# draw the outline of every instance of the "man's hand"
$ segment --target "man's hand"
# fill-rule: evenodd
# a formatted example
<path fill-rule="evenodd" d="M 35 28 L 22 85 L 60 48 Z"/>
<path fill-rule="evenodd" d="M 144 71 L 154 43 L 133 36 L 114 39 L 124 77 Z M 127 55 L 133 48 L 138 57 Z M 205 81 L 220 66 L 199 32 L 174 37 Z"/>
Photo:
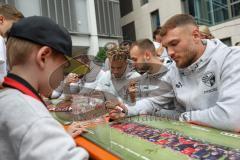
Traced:
<path fill-rule="evenodd" d="M 136 103 L 136 100 L 137 88 L 136 84 L 137 85 L 136 83 L 138 83 L 134 80 L 130 81 L 127 91 L 128 93 L 128 95 L 130 98 L 131 103 Z"/>
<path fill-rule="evenodd" d="M 65 79 L 64 82 L 67 84 L 73 83 L 77 83 L 79 80 L 78 75 L 74 73 L 69 73 Z"/>
<path fill-rule="evenodd" d="M 109 100 L 111 101 L 106 101 L 105 104 L 106 109 L 109 110 L 109 114 L 110 118 L 114 120 L 122 118 L 126 116 L 127 114 L 127 107 L 125 105 L 118 101 L 114 100 Z"/>

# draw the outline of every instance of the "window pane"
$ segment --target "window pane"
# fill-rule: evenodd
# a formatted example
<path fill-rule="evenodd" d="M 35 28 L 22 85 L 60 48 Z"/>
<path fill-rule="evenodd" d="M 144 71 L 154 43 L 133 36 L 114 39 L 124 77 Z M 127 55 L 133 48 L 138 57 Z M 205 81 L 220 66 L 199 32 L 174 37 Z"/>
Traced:
<path fill-rule="evenodd" d="M 153 32 L 157 27 L 161 26 L 160 25 L 160 21 L 159 12 L 160 11 L 156 10 L 152 12 L 151 15 L 152 29 Z"/>
<path fill-rule="evenodd" d="M 231 38 L 229 37 L 227 38 L 221 39 L 222 42 L 228 46 L 232 46 Z"/>
<path fill-rule="evenodd" d="M 110 16 L 109 11 L 109 4 L 108 6 L 109 2 L 108 0 L 102 0 L 104 1 L 103 4 L 104 17 L 105 21 L 105 33 L 106 35 L 110 35 L 110 25 L 109 14 Z"/>
<path fill-rule="evenodd" d="M 233 17 L 238 16 L 240 15 L 240 2 L 238 3 L 237 3 L 231 6 L 232 14 Z"/>
<path fill-rule="evenodd" d="M 57 16 L 58 24 L 64 26 L 63 11 L 62 1 L 61 3 L 62 0 L 55 0 L 56 2 Z"/>
<path fill-rule="evenodd" d="M 121 17 L 122 17 L 133 11 L 133 7 L 132 0 L 120 0 L 120 5 L 121 3 L 120 7 Z"/>
<path fill-rule="evenodd" d="M 99 35 L 108 36 L 121 36 L 121 32 L 120 17 L 120 12 L 119 3 L 118 1 L 108 0 L 98 0 L 94 2 L 96 3 L 95 4 L 96 16 L 98 33 Z"/>
<path fill-rule="evenodd" d="M 109 13 L 110 22 L 109 20 L 110 24 L 109 22 L 110 28 L 110 35 L 116 35 L 115 30 L 115 23 L 113 23 L 117 20 L 114 19 L 114 14 L 115 14 L 113 10 L 113 3 L 115 3 L 110 1 L 109 4 L 109 11 L 110 15 Z"/>
<path fill-rule="evenodd" d="M 230 0 L 231 3 L 239 1 L 240 0 Z"/>
<path fill-rule="evenodd" d="M 48 17 L 49 15 L 48 11 L 48 7 L 47 0 L 41 0 L 41 6 L 42 12 L 42 16 L 44 16 Z"/>
<path fill-rule="evenodd" d="M 74 6 L 75 4 L 73 0 L 70 0 L 69 3 L 71 17 L 70 22 L 71 20 L 71 25 L 72 31 L 77 32 L 78 25 L 77 22 L 76 11 L 76 7 Z"/>
<path fill-rule="evenodd" d="M 203 1 L 195 0 L 194 1 L 192 4 L 193 8 L 194 7 L 193 11 L 194 9 L 194 16 L 196 19 L 196 21 L 200 24 L 210 25 L 210 24 L 214 23 L 214 13 L 211 1 L 207 0 Z M 192 0 L 188 0 L 190 1 Z M 191 6 L 190 7 L 191 9 Z"/>
<path fill-rule="evenodd" d="M 223 22 L 228 19 L 229 19 L 228 4 L 228 0 L 188 0 L 189 12 L 192 16 L 193 15 L 198 23 L 199 24 L 211 25 L 215 25 L 217 23 Z"/>
<path fill-rule="evenodd" d="M 213 5 L 214 17 L 215 23 L 218 23 L 223 21 L 229 19 L 228 11 L 227 0 L 213 0 Z"/>
<path fill-rule="evenodd" d="M 69 11 L 69 7 L 68 0 L 64 0 L 62 1 L 63 3 L 63 7 L 64 5 L 63 9 L 64 13 L 63 11 L 64 14 L 65 26 L 68 30 L 71 30 L 71 25 Z"/>
<path fill-rule="evenodd" d="M 50 16 L 52 20 L 53 19 L 56 23 L 56 15 L 55 4 L 55 0 L 49 0 Z"/>
<path fill-rule="evenodd" d="M 7 2 L 4 0 L 0 0 L 0 4 L 5 4 Z"/>
<path fill-rule="evenodd" d="M 132 22 L 122 27 L 123 35 L 123 39 L 125 40 L 136 41 L 135 26 L 134 22 Z"/>
<path fill-rule="evenodd" d="M 97 20 L 98 31 L 98 34 L 102 35 L 106 35 L 106 23 L 104 11 L 104 0 L 97 0 L 97 4 L 95 0 L 96 9 L 95 7 L 96 10 Z"/>
<path fill-rule="evenodd" d="M 6 4 L 7 3 L 14 6 L 15 4 L 15 0 L 6 0 Z"/>
<path fill-rule="evenodd" d="M 141 6 L 149 2 L 148 1 L 148 0 L 141 0 Z"/>
<path fill-rule="evenodd" d="M 101 29 L 100 34 L 106 34 L 106 29 L 105 25 L 106 27 L 106 22 L 104 12 L 104 1 L 103 0 L 99 0 L 99 14 L 101 18 L 100 17 L 100 21 Z"/>
<path fill-rule="evenodd" d="M 100 23 L 101 23 L 100 15 L 99 6 L 99 0 L 98 0 L 96 1 L 95 2 L 95 8 L 96 16 L 97 26 L 98 34 L 100 34 L 102 30 Z"/>
<path fill-rule="evenodd" d="M 117 36 L 121 36 L 121 30 L 120 17 L 121 19 L 120 14 L 120 9 L 119 2 L 114 2 L 113 5 L 114 18 L 115 24 L 115 31 Z"/>

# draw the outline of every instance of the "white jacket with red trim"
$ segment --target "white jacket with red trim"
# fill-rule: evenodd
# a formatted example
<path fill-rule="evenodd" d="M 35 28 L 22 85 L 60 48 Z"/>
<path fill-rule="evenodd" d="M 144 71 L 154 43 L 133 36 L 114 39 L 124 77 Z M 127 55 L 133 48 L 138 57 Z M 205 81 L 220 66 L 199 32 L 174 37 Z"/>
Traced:
<path fill-rule="evenodd" d="M 0 90 L 0 160 L 84 160 L 88 159 L 88 154 L 83 148 L 77 147 L 74 141 L 71 136 L 67 134 L 62 126 L 55 120 L 52 117 L 44 105 L 39 101 L 27 95 L 26 95 L 15 89 L 10 89 L 8 88 Z"/>

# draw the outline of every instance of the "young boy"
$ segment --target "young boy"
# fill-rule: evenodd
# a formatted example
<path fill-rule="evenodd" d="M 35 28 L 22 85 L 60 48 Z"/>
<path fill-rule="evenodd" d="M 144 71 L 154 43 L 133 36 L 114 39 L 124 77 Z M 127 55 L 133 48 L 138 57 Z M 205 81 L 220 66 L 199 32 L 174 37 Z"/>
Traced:
<path fill-rule="evenodd" d="M 69 33 L 47 17 L 34 16 L 25 18 L 13 24 L 8 36 L 7 47 L 7 56 L 10 68 L 10 72 L 5 78 L 3 84 L 4 89 L 0 90 L 0 160 L 13 160 L 17 159 L 32 160 L 62 160 L 66 159 L 71 160 L 88 159 L 88 153 L 82 148 L 77 148 L 72 138 L 64 131 L 63 127 L 52 118 L 47 109 L 39 94 L 48 97 L 54 88 L 50 86 L 57 86 L 63 77 L 63 70 L 66 66 L 67 60 L 65 56 L 71 56 L 72 50 L 72 42 Z"/>
<path fill-rule="evenodd" d="M 6 37 L 6 33 L 11 27 L 13 23 L 24 17 L 22 13 L 20 12 L 14 7 L 7 4 L 2 4 L 4 5 L 0 5 L 0 84 L 3 80 L 3 79 L 7 74 L 6 54 L 6 49 L 4 37 Z"/>

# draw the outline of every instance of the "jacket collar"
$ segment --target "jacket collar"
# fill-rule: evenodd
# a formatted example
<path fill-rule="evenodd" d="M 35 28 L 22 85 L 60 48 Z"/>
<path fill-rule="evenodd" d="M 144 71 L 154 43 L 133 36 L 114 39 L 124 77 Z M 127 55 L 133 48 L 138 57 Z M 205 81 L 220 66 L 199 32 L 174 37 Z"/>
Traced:
<path fill-rule="evenodd" d="M 185 68 L 181 69 L 179 69 L 180 74 L 184 75 L 186 76 L 191 74 L 199 70 L 204 66 L 210 61 L 212 56 L 215 52 L 219 52 L 218 50 L 221 48 L 226 48 L 226 46 L 225 45 L 221 45 L 219 40 L 213 39 L 215 40 L 202 40 L 203 44 L 207 45 L 206 46 L 206 48 L 204 52 L 200 58 L 195 62 L 189 66 Z M 216 54 L 220 54 L 222 53 L 218 53 Z"/>
<path fill-rule="evenodd" d="M 36 90 L 26 81 L 22 78 L 17 75 L 11 73 L 7 73 L 9 74 L 5 77 L 2 85 L 4 86 L 2 87 L 7 87 L 16 89 L 23 93 L 24 94 L 25 94 L 32 97 L 33 98 L 41 102 L 45 105 L 44 101 L 42 99 Z"/>

